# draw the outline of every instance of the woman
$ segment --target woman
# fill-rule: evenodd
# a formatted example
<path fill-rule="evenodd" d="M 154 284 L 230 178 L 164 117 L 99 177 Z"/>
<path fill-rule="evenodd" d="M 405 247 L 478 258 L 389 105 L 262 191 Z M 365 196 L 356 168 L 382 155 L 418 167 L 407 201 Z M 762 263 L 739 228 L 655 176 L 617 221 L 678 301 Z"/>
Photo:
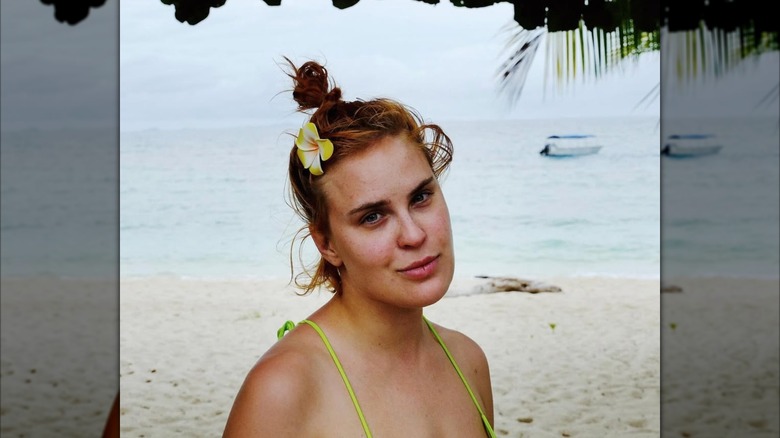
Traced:
<path fill-rule="evenodd" d="M 433 324 L 423 317 L 422 309 L 442 299 L 453 278 L 454 258 L 449 213 L 438 180 L 451 161 L 452 146 L 449 139 L 437 125 L 424 125 L 421 118 L 403 105 L 388 99 L 348 102 L 341 100 L 341 90 L 330 83 L 325 67 L 310 61 L 298 68 L 288 60 L 294 85 L 293 96 L 301 111 L 316 109 L 301 130 L 290 153 L 289 172 L 294 207 L 303 220 L 321 256 L 315 271 L 304 280 L 299 274 L 296 283 L 307 293 L 323 285 L 334 293 L 330 301 L 296 326 L 290 322 L 279 331 L 280 340 L 264 354 L 249 373 L 236 398 L 223 436 L 316 437 L 375 436 L 426 437 L 493 437 L 492 391 L 487 360 L 479 345 L 461 333 Z"/>

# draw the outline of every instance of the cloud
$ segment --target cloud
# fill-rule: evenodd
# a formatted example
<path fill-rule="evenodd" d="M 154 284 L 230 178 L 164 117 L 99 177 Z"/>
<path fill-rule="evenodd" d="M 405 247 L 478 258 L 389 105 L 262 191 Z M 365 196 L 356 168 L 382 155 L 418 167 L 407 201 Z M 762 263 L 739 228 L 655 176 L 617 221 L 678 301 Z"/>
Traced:
<path fill-rule="evenodd" d="M 172 7 L 167 12 L 153 2 L 122 2 L 121 7 L 122 26 L 121 43 L 121 113 L 123 129 L 212 125 L 288 123 L 301 117 L 295 114 L 292 99 L 285 91 L 292 86 L 277 64 L 285 55 L 300 63 L 311 58 L 325 63 L 348 99 L 383 96 L 397 99 L 418 109 L 427 118 L 437 120 L 556 116 L 572 110 L 571 99 L 543 99 L 542 81 L 543 53 L 537 55 L 522 99 L 516 108 L 508 108 L 499 96 L 495 75 L 506 40 L 502 30 L 513 18 L 510 3 L 476 9 L 459 8 L 445 2 L 436 6 L 414 1 L 361 2 L 346 10 L 338 10 L 328 2 L 288 0 L 281 7 L 269 7 L 261 2 L 233 2 L 212 11 L 208 18 L 194 27 L 174 20 Z M 576 112 L 597 116 L 601 108 L 626 112 L 657 82 L 657 58 L 648 84 L 615 82 L 634 91 L 615 90 L 609 102 L 602 102 L 610 93 L 601 91 L 596 100 L 590 87 L 581 87 Z"/>

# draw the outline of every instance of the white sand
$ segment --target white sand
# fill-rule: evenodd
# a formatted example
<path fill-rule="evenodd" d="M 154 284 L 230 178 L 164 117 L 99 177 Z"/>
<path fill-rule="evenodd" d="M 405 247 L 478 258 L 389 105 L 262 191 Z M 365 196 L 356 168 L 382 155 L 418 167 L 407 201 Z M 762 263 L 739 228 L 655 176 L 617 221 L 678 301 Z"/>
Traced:
<path fill-rule="evenodd" d="M 456 281 L 449 296 L 425 311 L 430 319 L 466 333 L 482 345 L 490 361 L 494 388 L 496 429 L 499 436 L 521 437 L 602 436 L 670 436 L 693 437 L 722 436 L 778 436 L 780 308 L 778 280 L 678 279 L 667 283 L 682 286 L 682 293 L 662 294 L 663 318 L 660 322 L 659 281 L 600 278 L 549 278 L 543 282 L 563 287 L 563 293 L 501 293 L 467 296 L 471 281 Z M 127 437 L 220 436 L 238 386 L 253 363 L 275 340 L 275 331 L 286 319 L 301 320 L 329 298 L 328 294 L 298 297 L 281 281 L 200 281 L 160 278 L 122 280 L 121 341 L 122 432 Z M 117 297 L 110 283 L 39 278 L 2 281 L 2 436 L 98 436 L 104 425 L 115 387 Z M 659 389 L 659 334 L 663 336 L 663 398 Z M 661 429 L 659 403 L 662 399 L 664 421 Z"/>
<path fill-rule="evenodd" d="M 672 279 L 667 283 L 682 287 L 683 293 L 662 293 L 663 321 L 662 331 L 663 347 L 663 432 L 666 437 L 779 437 L 780 433 L 779 417 L 780 407 L 780 280 L 748 280 L 712 278 L 707 279 Z"/>
<path fill-rule="evenodd" d="M 468 281 L 453 282 L 453 293 L 425 311 L 431 320 L 469 335 L 482 346 L 490 363 L 494 389 L 495 429 L 499 436 L 521 437 L 604 436 L 658 436 L 660 432 L 660 334 L 659 281 L 600 278 L 563 278 L 542 280 L 561 287 L 563 292 L 533 294 L 513 292 L 463 296 Z M 122 280 L 121 289 L 120 347 L 121 427 L 123 436 L 136 437 L 177 436 L 220 436 L 236 393 L 248 370 L 275 339 L 276 330 L 287 320 L 300 321 L 329 299 L 327 292 L 299 298 L 283 281 L 202 281 L 158 278 Z"/>
<path fill-rule="evenodd" d="M 102 434 L 110 408 L 118 389 L 116 370 L 118 359 L 118 329 L 117 324 L 118 308 L 117 285 L 115 281 L 64 279 L 52 277 L 2 279 L 2 331 L 2 403 L 0 429 L 3 437 L 98 437 Z"/>

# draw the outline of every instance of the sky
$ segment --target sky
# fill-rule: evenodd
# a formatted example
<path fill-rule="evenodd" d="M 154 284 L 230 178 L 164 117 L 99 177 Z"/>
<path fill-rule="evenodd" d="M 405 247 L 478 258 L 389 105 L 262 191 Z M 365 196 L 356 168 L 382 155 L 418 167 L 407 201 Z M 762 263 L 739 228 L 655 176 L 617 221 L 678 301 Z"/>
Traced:
<path fill-rule="evenodd" d="M 108 0 L 101 8 L 91 9 L 90 15 L 74 27 L 55 20 L 53 7 L 36 0 L 22 1 L 2 1 L 0 19 L 0 45 L 2 104 L 0 115 L 3 130 L 25 129 L 32 127 L 40 129 L 75 128 L 101 128 L 116 129 L 118 118 L 118 97 L 116 82 L 118 76 L 117 49 L 118 45 L 117 0 Z"/>
<path fill-rule="evenodd" d="M 234 0 L 217 9 L 195 27 L 174 19 L 174 8 L 155 1 L 125 1 L 120 6 L 120 106 L 122 130 L 286 124 L 302 118 L 295 112 L 290 90 L 291 83 L 280 67 L 284 55 L 298 64 L 312 59 L 324 63 L 348 100 L 391 97 L 417 109 L 425 118 L 432 121 L 531 118 L 641 116 L 659 117 L 658 100 L 646 107 L 634 108 L 660 81 L 658 53 L 643 55 L 637 62 L 629 61 L 620 69 L 596 81 L 580 82 L 558 93 L 544 87 L 544 46 L 537 53 L 520 100 L 513 108 L 499 92 L 495 74 L 504 58 L 508 34 L 502 29 L 513 21 L 512 4 L 504 3 L 477 9 L 456 8 L 448 0 L 436 5 L 410 0 L 362 1 L 349 9 L 339 10 L 326 0 L 284 0 L 280 7 L 271 7 L 258 0 Z"/>
<path fill-rule="evenodd" d="M 2 2 L 2 112 L 2 129 L 68 127 L 115 127 L 118 120 L 123 130 L 246 126 L 299 123 L 289 91 L 290 83 L 280 66 L 284 55 L 299 63 L 312 59 L 325 63 L 348 100 L 390 96 L 415 108 L 427 119 L 438 123 L 455 120 L 646 116 L 658 119 L 662 105 L 664 116 L 730 116 L 756 113 L 755 106 L 776 83 L 780 68 L 777 52 L 746 62 L 727 78 L 677 89 L 664 79 L 664 97 L 636 106 L 660 81 L 661 54 L 647 53 L 600 78 L 578 81 L 561 91 L 556 91 L 544 70 L 544 43 L 535 57 L 521 99 L 512 107 L 499 92 L 495 73 L 506 56 L 507 26 L 512 24 L 512 6 L 506 2 L 479 9 L 458 8 L 443 0 L 436 6 L 413 0 L 364 0 L 345 10 L 337 10 L 329 0 L 283 0 L 282 6 L 270 7 L 260 0 L 231 0 L 196 26 L 176 21 L 173 8 L 156 0 L 128 1 L 109 0 L 75 27 L 56 22 L 52 8 L 37 1 Z M 760 109 L 777 118 L 777 100 Z"/>

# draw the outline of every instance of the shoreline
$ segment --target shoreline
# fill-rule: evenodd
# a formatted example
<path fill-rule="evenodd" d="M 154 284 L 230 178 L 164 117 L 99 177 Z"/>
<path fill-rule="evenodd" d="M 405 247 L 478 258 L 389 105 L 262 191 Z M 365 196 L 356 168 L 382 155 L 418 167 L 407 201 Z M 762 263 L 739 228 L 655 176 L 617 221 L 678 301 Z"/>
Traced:
<path fill-rule="evenodd" d="M 173 273 L 155 273 L 153 274 L 140 274 L 124 275 L 117 278 L 119 283 L 165 280 L 171 280 L 216 283 L 220 282 L 235 283 L 249 283 L 264 282 L 294 286 L 292 281 L 288 275 L 196 275 Z M 580 279 L 584 280 L 601 278 L 619 280 L 636 280 L 661 281 L 660 275 L 650 274 L 596 273 L 576 274 L 534 274 L 514 276 L 509 277 L 547 283 L 560 279 L 566 280 L 570 279 L 575 280 Z M 465 275 L 456 273 L 452 279 L 451 288 L 455 288 L 474 283 L 485 277 L 503 277 L 503 274 L 483 274 Z M 732 278 L 728 276 L 715 276 L 719 278 Z M 763 279 L 752 277 L 745 277 L 745 279 Z M 709 276 L 703 276 L 700 278 L 709 278 Z M 767 278 L 773 281 L 774 278 Z"/>

